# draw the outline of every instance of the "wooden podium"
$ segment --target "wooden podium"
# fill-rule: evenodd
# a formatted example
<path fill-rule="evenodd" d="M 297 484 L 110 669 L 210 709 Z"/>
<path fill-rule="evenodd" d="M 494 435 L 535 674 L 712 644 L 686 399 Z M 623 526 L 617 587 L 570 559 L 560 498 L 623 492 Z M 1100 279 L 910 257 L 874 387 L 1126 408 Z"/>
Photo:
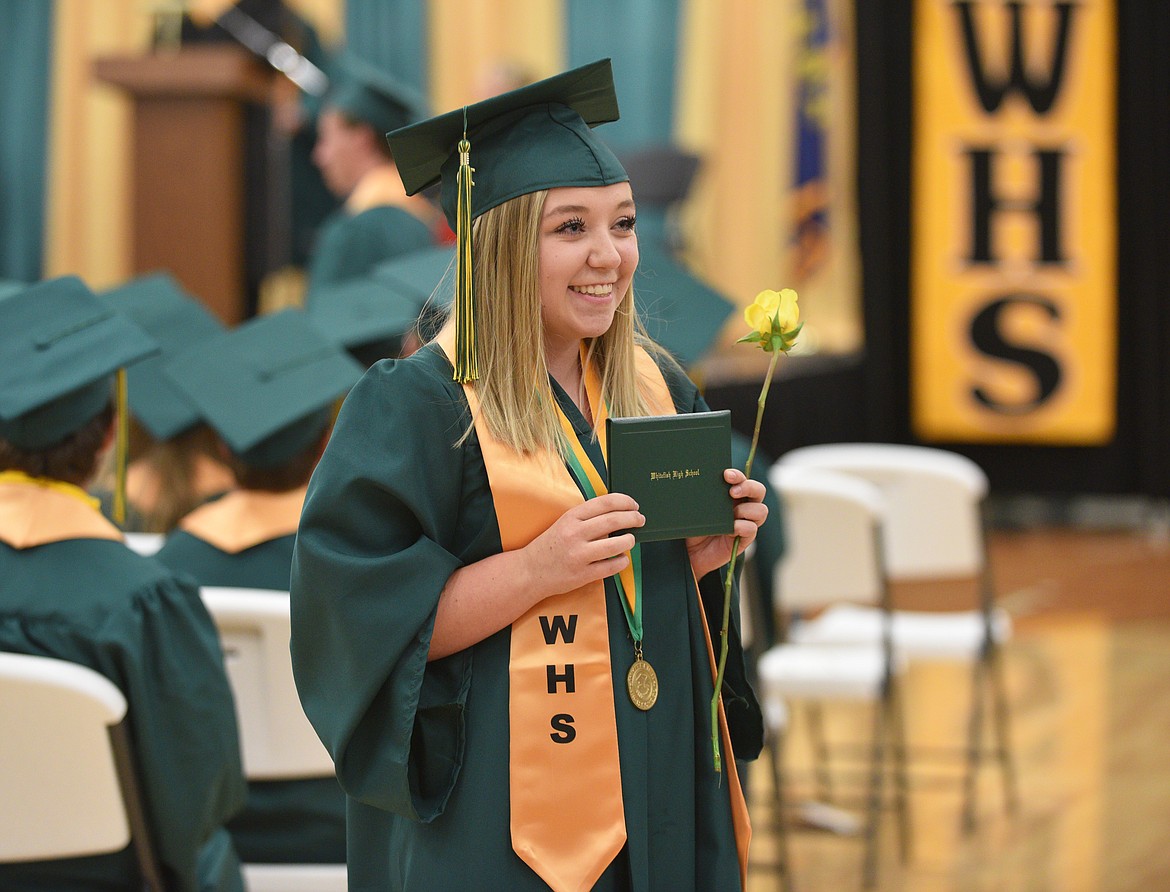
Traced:
<path fill-rule="evenodd" d="M 94 65 L 95 78 L 123 89 L 134 101 L 133 148 L 133 271 L 137 274 L 166 270 L 230 326 L 245 316 L 245 115 L 249 106 L 269 103 L 272 71 L 241 48 L 230 46 L 195 46 L 143 56 L 98 59 Z"/>

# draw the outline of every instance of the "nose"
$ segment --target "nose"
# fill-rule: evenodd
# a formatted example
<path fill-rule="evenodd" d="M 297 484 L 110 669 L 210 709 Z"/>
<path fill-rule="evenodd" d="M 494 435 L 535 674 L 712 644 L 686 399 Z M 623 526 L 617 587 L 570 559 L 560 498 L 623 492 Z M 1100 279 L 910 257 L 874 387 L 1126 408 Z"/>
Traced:
<path fill-rule="evenodd" d="M 621 255 L 618 249 L 613 236 L 609 230 L 595 233 L 595 237 L 589 257 L 589 266 L 599 269 L 610 269 L 617 268 L 621 262 Z"/>

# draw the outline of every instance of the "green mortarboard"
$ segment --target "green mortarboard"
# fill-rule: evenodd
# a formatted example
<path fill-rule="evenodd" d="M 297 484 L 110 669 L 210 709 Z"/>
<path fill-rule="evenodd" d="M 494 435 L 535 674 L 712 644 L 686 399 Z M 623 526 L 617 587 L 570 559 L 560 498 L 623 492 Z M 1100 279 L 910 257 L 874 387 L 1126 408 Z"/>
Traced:
<path fill-rule="evenodd" d="M 95 417 L 113 398 L 112 377 L 117 370 L 157 352 L 157 345 L 145 331 L 96 297 L 78 277 L 66 276 L 28 286 L 0 301 L 0 436 L 22 450 L 39 451 L 57 444 Z"/>
<path fill-rule="evenodd" d="M 379 359 L 400 354 L 403 336 L 413 329 L 419 317 L 420 309 L 411 292 L 388 280 L 364 278 L 321 287 L 314 291 L 307 308 L 308 320 L 330 340 L 348 349 L 358 361 L 368 366 Z"/>
<path fill-rule="evenodd" d="M 471 219 L 511 198 L 552 187 L 609 185 L 630 179 L 614 154 L 592 131 L 593 127 L 620 118 L 610 59 L 604 59 L 386 134 L 408 195 L 441 181 L 441 204 L 449 223 L 456 228 L 457 193 L 456 174 L 460 165 L 459 144 L 465 132 L 470 145 L 470 165 L 474 169 Z"/>
<path fill-rule="evenodd" d="M 364 370 L 345 351 L 312 326 L 303 312 L 291 309 L 254 319 L 211 338 L 177 356 L 166 365 L 165 374 L 196 405 L 203 419 L 217 431 L 230 449 L 246 463 L 258 467 L 274 467 L 292 458 L 319 436 L 329 418 L 330 405 L 359 379 Z"/>
<path fill-rule="evenodd" d="M 167 440 L 190 428 L 201 419 L 192 401 L 161 372 L 166 362 L 186 349 L 224 331 L 224 325 L 197 300 L 186 293 L 170 275 L 164 273 L 141 277 L 101 294 L 114 308 L 132 319 L 151 335 L 159 345 L 160 353 L 127 370 L 129 405 L 132 413 L 157 440 Z"/>
<path fill-rule="evenodd" d="M 358 57 L 350 55 L 338 62 L 333 88 L 325 102 L 325 106 L 335 108 L 355 120 L 368 124 L 381 134 L 403 127 L 424 117 L 429 113 L 427 102 L 421 94 L 395 79 L 389 74 Z"/>
<path fill-rule="evenodd" d="M 432 247 L 401 254 L 378 264 L 371 273 L 374 279 L 387 281 L 411 298 L 420 310 L 433 300 L 444 309 L 450 308 L 454 294 L 454 281 L 447 274 L 453 267 L 456 253 L 453 247 Z"/>
<path fill-rule="evenodd" d="M 453 359 L 455 381 L 466 382 L 479 378 L 477 351 L 475 347 L 471 243 L 471 223 L 477 216 L 513 198 L 550 188 L 607 186 L 630 179 L 614 154 L 593 132 L 592 127 L 619 119 L 619 113 L 610 60 L 604 59 L 386 134 L 407 194 L 412 194 L 440 182 L 440 204 L 457 237 L 457 264 L 455 290 L 456 355 Z"/>
<path fill-rule="evenodd" d="M 634 280 L 634 292 L 638 314 L 649 335 L 673 354 L 684 367 L 690 367 L 704 356 L 716 340 L 723 325 L 734 309 L 734 303 L 702 282 L 660 249 L 640 245 L 640 257 Z"/>

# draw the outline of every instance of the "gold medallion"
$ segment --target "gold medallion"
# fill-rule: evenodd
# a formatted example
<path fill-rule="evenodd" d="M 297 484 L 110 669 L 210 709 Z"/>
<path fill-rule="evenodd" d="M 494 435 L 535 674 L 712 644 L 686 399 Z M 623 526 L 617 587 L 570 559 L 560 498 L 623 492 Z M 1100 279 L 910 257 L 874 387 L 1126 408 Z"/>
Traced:
<path fill-rule="evenodd" d="M 627 687 L 631 701 L 637 708 L 644 711 L 648 710 L 655 704 L 658 694 L 658 679 L 652 666 L 639 655 L 630 668 L 627 675 Z"/>

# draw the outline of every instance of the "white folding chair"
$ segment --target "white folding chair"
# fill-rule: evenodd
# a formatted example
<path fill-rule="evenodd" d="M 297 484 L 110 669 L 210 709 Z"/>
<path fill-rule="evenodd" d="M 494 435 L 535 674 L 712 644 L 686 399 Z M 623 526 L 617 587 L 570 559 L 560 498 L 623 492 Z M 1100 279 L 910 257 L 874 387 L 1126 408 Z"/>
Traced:
<path fill-rule="evenodd" d="M 887 635 L 881 647 L 866 645 L 820 645 L 782 641 L 766 649 L 756 662 L 757 683 L 767 726 L 775 789 L 782 792 L 782 727 L 787 703 L 798 700 L 808 707 L 816 760 L 816 776 L 819 796 L 831 797 L 827 747 L 821 725 L 819 705 L 827 700 L 873 703 L 874 720 L 865 821 L 864 886 L 870 888 L 876 882 L 879 821 L 882 807 L 888 743 L 892 745 L 895 804 L 902 857 L 909 858 L 910 835 L 900 710 L 896 679 L 901 667 Z M 757 610 L 777 609 L 782 615 L 849 600 L 888 608 L 888 595 L 881 551 L 883 504 L 877 489 L 862 481 L 828 472 L 793 470 L 773 474 L 771 480 L 784 507 L 786 550 L 777 568 L 778 605 L 758 605 Z M 744 572 L 745 597 L 759 600 L 752 574 Z"/>
<path fill-rule="evenodd" d="M 225 656 L 225 665 L 235 700 L 244 772 L 249 781 L 302 779 L 334 776 L 333 761 L 303 712 L 293 678 L 290 650 L 290 599 L 287 591 L 216 587 L 202 587 L 201 596 L 218 629 Z M 345 864 L 247 864 L 242 867 L 248 892 L 344 892 L 347 888 L 347 873 Z"/>
<path fill-rule="evenodd" d="M 161 533 L 127 532 L 124 535 L 125 542 L 128 547 L 140 555 L 151 556 L 157 553 L 165 542 L 165 535 Z"/>
<path fill-rule="evenodd" d="M 48 860 L 117 852 L 133 844 L 145 888 L 161 892 L 164 888 L 146 820 L 125 719 L 128 704 L 120 690 L 104 676 L 84 666 L 47 657 L 0 653 L 0 713 L 5 727 L 0 735 L 0 863 Z"/>
<path fill-rule="evenodd" d="M 929 447 L 873 443 L 846 443 L 805 447 L 788 452 L 775 467 L 827 469 L 864 479 L 880 488 L 888 509 L 884 549 L 887 571 L 892 582 L 916 580 L 967 580 L 972 585 L 971 609 L 947 611 L 894 611 L 892 635 L 895 652 L 912 661 L 968 661 L 973 667 L 972 707 L 969 722 L 964 788 L 963 827 L 969 832 L 975 825 L 976 777 L 984 756 L 984 701 L 991 696 L 995 741 L 992 752 L 1000 763 L 1008 811 L 1016 807 L 1016 786 L 1009 742 L 1009 717 L 1000 648 L 1011 636 L 1011 618 L 995 605 L 995 592 L 987 554 L 983 503 L 989 487 L 985 473 L 975 463 L 957 453 Z M 793 631 L 797 640 L 821 643 L 875 641 L 879 635 L 879 620 L 874 611 L 840 606 Z"/>

